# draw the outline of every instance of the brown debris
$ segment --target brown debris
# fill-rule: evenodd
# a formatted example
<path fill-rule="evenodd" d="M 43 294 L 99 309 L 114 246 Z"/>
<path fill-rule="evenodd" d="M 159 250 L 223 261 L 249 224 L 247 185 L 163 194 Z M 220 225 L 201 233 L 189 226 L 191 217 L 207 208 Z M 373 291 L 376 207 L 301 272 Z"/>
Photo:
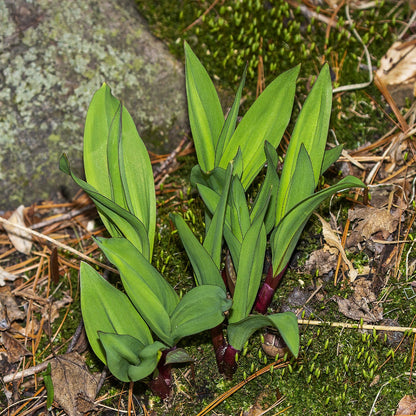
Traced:
<path fill-rule="evenodd" d="M 387 240 L 391 234 L 396 231 L 399 221 L 399 212 L 390 213 L 388 209 L 382 208 L 379 209 L 371 207 L 355 207 L 354 209 L 350 209 L 348 213 L 348 217 L 350 221 L 356 224 L 347 240 L 347 247 L 357 247 L 359 244 L 372 239 L 376 234 L 378 239 Z"/>
<path fill-rule="evenodd" d="M 405 395 L 400 401 L 398 405 L 398 408 L 395 414 L 396 415 L 412 415 L 416 414 L 416 397 L 408 395 Z"/>
<path fill-rule="evenodd" d="M 51 375 L 54 388 L 54 399 L 59 406 L 70 416 L 80 416 L 89 411 L 93 410 L 99 379 L 100 378 L 90 373 L 82 357 L 77 353 L 69 353 L 56 357 L 51 363 Z"/>
<path fill-rule="evenodd" d="M 353 294 L 347 299 L 337 296 L 333 298 L 338 304 L 339 311 L 348 318 L 358 321 L 362 321 L 368 323 L 374 323 L 383 319 L 383 309 L 381 305 L 373 304 L 376 300 L 378 300 L 371 287 L 372 283 L 368 280 L 364 278 L 358 278 L 353 285 Z M 371 303 L 372 307 L 370 308 Z"/>
<path fill-rule="evenodd" d="M 406 42 L 398 41 L 391 46 L 382 58 L 380 62 L 380 67 L 376 73 L 378 77 L 386 86 L 398 106 L 404 105 L 406 98 L 414 98 L 415 94 L 416 71 L 414 63 L 416 59 L 416 45 L 415 41 Z"/>
<path fill-rule="evenodd" d="M 7 333 L 9 332 L 2 332 L 0 336 L 1 342 L 7 351 L 8 361 L 11 363 L 17 363 L 24 356 L 28 356 L 32 355 L 19 341 L 12 336 Z"/>
<path fill-rule="evenodd" d="M 29 254 L 31 250 L 32 244 L 32 240 L 31 235 L 26 232 L 19 230 L 15 228 L 10 225 L 3 225 L 6 230 L 9 238 L 14 247 L 20 252 L 24 254 Z M 25 226 L 24 215 L 24 206 L 22 205 L 15 210 L 8 220 L 12 223 L 18 225 Z"/>

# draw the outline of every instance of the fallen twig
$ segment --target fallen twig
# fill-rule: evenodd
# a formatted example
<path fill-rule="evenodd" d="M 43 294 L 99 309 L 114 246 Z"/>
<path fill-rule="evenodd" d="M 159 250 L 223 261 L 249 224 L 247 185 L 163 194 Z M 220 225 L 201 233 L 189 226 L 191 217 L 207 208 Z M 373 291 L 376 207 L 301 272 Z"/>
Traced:
<path fill-rule="evenodd" d="M 399 332 L 407 332 L 416 333 L 416 328 L 410 327 L 388 326 L 379 325 L 361 324 L 355 324 L 339 322 L 320 321 L 314 320 L 302 319 L 298 319 L 298 324 L 303 325 L 324 326 L 326 325 L 332 327 L 338 327 L 352 329 L 374 330 L 378 331 Z"/>
<path fill-rule="evenodd" d="M 118 274 L 117 270 L 88 256 L 69 246 L 65 244 L 59 242 L 45 235 L 35 231 L 30 228 L 26 227 L 13 223 L 2 217 L 0 217 L 0 223 L 5 224 L 9 226 L 17 229 L 31 234 L 43 240 L 45 240 L 65 250 L 74 254 L 84 260 L 99 266 L 103 268 Z"/>

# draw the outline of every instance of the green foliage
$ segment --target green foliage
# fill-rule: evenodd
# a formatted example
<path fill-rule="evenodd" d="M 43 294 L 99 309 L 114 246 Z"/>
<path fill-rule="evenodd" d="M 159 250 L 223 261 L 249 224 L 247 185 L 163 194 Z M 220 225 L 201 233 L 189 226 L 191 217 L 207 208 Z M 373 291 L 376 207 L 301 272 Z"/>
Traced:
<path fill-rule="evenodd" d="M 240 149 L 242 154 L 243 175 L 241 181 L 246 190 L 260 170 L 266 160 L 263 150 L 264 141 L 267 140 L 276 148 L 279 144 L 285 130 L 289 122 L 292 109 L 299 67 L 289 70 L 278 77 L 269 85 L 235 128 L 242 88 L 244 81 L 244 75 L 229 115 L 225 121 L 216 91 L 213 84 L 204 68 L 187 44 L 185 44 L 186 68 L 186 85 L 191 128 L 200 168 L 205 174 L 217 167 L 225 169 Z M 278 114 L 278 117 L 270 117 L 270 114 Z"/>
<path fill-rule="evenodd" d="M 81 307 L 87 336 L 94 351 L 116 377 L 123 381 L 135 381 L 148 376 L 154 371 L 161 357 L 161 351 L 173 347 L 183 338 L 217 326 L 224 320 L 224 312 L 231 308 L 231 301 L 227 298 L 224 288 L 217 284 L 202 284 L 180 297 L 150 262 L 154 243 L 156 214 L 153 174 L 148 153 L 139 136 L 130 115 L 112 94 L 106 84 L 95 94 L 88 111 L 84 137 L 84 159 L 87 181 L 80 180 L 72 171 L 65 155 L 60 158 L 60 169 L 70 175 L 74 180 L 94 201 L 112 238 L 95 240 L 105 255 L 119 270 L 124 289 L 128 296 L 103 279 L 91 266 L 81 263 Z M 209 241 L 210 255 L 216 256 L 218 263 L 222 241 L 211 237 Z M 201 269 L 201 282 L 207 282 L 206 274 L 210 269 Z M 177 354 L 169 357 L 170 362 L 183 361 Z M 221 233 L 221 222 L 214 218 L 213 223 Z M 153 341 L 152 333 L 162 341 Z M 226 211 L 224 200 L 222 210 Z"/>
<path fill-rule="evenodd" d="M 112 95 L 109 87 L 105 83 L 95 94 L 91 102 L 87 115 L 84 133 L 84 169 L 87 183 L 96 189 L 100 195 L 106 197 L 135 216 L 143 225 L 148 236 L 147 240 L 149 245 L 145 253 L 146 259 L 151 259 L 155 230 L 156 213 L 154 185 L 151 164 L 145 147 L 137 132 L 135 125 L 130 115 L 123 105 Z M 104 223 L 112 236 L 120 236 L 118 224 L 108 220 L 105 213 L 98 208 Z"/>
<path fill-rule="evenodd" d="M 334 186 L 315 193 L 321 173 L 340 155 L 341 147 L 325 152 L 332 101 L 332 88 L 328 65 L 324 66 L 298 117 L 286 155 L 280 179 L 277 172 L 277 157 L 276 150 L 291 115 L 299 67 L 286 72 L 273 81 L 243 117 L 239 125 L 235 128 L 241 84 L 229 116 L 220 126 L 221 115 L 219 99 L 207 73 L 188 45 L 185 45 L 188 110 L 195 121 L 190 124 L 197 150 L 198 166 L 193 169 L 191 177 L 205 203 L 207 211 L 207 237 L 211 235 L 212 226 L 211 217 L 216 220 L 216 234 L 222 228 L 237 274 L 229 320 L 229 341 L 233 348 L 239 350 L 253 332 L 263 326 L 271 325 L 279 330 L 295 357 L 299 347 L 297 324 L 295 315 L 285 320 L 277 315 L 268 317 L 250 316 L 260 285 L 267 240 L 267 234 L 271 232 L 270 239 L 273 260 L 273 277 L 283 272 L 294 250 L 301 233 L 312 212 L 328 197 L 343 189 L 366 186 L 355 177 L 347 177 Z M 190 248 L 190 232 L 180 218 L 176 216 L 174 220 L 195 270 L 214 266 L 195 237 Z M 267 172 L 260 191 L 252 207 L 248 205 L 246 191 L 267 159 L 268 165 Z M 215 128 L 200 129 L 209 120 L 215 120 Z M 223 172 L 226 165 L 236 166 L 233 172 Z"/>

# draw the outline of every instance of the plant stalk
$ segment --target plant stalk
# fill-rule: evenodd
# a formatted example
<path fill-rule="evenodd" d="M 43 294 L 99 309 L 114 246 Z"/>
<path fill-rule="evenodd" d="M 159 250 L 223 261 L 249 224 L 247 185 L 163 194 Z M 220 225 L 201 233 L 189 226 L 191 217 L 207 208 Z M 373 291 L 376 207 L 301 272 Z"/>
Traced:
<path fill-rule="evenodd" d="M 218 369 L 220 374 L 224 374 L 226 378 L 231 379 L 233 376 L 237 368 L 236 356 L 239 351 L 234 348 L 226 342 L 224 336 L 223 331 L 222 324 L 210 330 L 211 332 L 211 336 L 216 358 Z"/>
<path fill-rule="evenodd" d="M 282 279 L 287 267 L 287 264 L 285 267 L 276 277 L 273 277 L 273 271 L 272 264 L 270 264 L 267 272 L 265 281 L 259 291 L 255 302 L 254 309 L 257 313 L 265 314 L 272 301 L 275 292 Z"/>
<path fill-rule="evenodd" d="M 169 397 L 171 392 L 172 384 L 172 373 L 171 375 L 172 365 L 170 364 L 166 364 L 166 359 L 167 353 L 177 348 L 173 347 L 162 351 L 162 355 L 159 361 L 156 369 L 154 373 L 154 377 L 149 383 L 149 387 L 155 395 L 159 396 L 161 399 L 165 399 Z"/>

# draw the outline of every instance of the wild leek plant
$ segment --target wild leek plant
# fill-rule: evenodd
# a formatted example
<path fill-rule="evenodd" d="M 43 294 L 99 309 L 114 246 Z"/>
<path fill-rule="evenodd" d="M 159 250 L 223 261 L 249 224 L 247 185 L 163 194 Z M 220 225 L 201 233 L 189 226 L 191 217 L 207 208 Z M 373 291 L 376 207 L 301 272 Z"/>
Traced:
<path fill-rule="evenodd" d="M 176 344 L 184 337 L 215 327 L 223 321 L 225 312 L 232 304 L 221 285 L 201 284 L 180 297 L 155 268 L 151 264 L 156 218 L 155 194 L 152 169 L 147 151 L 138 134 L 130 114 L 112 94 L 106 83 L 95 94 L 88 110 L 84 136 L 84 159 L 86 182 L 75 176 L 65 155 L 60 158 L 60 169 L 70 176 L 94 201 L 111 238 L 97 238 L 96 242 L 108 259 L 119 271 L 125 293 L 117 289 L 105 280 L 89 265 L 82 263 L 80 272 L 81 288 L 81 308 L 87 335 L 93 351 L 109 368 L 116 377 L 123 381 L 134 381 L 142 379 L 154 373 L 154 378 L 150 385 L 156 393 L 164 397 L 170 393 L 170 365 L 190 359 L 185 352 L 176 348 Z M 204 277 L 208 271 L 200 271 Z"/>
<path fill-rule="evenodd" d="M 235 289 L 228 287 L 233 294 L 233 305 L 230 311 L 228 331 L 228 345 L 222 355 L 226 365 L 230 367 L 235 354 L 243 345 L 251 334 L 262 326 L 271 325 L 277 328 L 293 353 L 297 354 L 298 345 L 296 319 L 293 314 L 272 315 L 266 318 L 259 315 L 249 315 L 254 305 L 255 312 L 265 313 L 299 239 L 302 231 L 312 212 L 327 198 L 335 193 L 348 188 L 365 186 L 359 179 L 349 176 L 341 180 L 335 185 L 315 193 L 320 176 L 338 159 L 342 148 L 338 146 L 330 150 L 325 150 L 332 102 L 332 89 L 328 65 L 324 66 L 303 106 L 294 128 L 280 177 L 277 170 L 278 156 L 276 150 L 290 119 L 299 67 L 283 73 L 270 84 L 253 104 L 236 127 L 239 106 L 245 77 L 244 73 L 231 110 L 225 118 L 214 86 L 208 74 L 189 46 L 185 44 L 186 66 L 186 83 L 190 123 L 199 164 L 192 170 L 191 180 L 196 186 L 206 206 L 207 239 L 212 226 L 211 222 L 219 210 L 218 206 L 226 201 L 222 208 L 224 223 L 221 228 L 230 253 L 236 274 Z M 189 247 L 190 236 L 185 223 L 176 216 L 175 223 L 194 268 L 203 270 L 206 266 L 201 261 L 209 263 L 208 253 Z M 246 194 L 249 187 L 267 161 L 267 172 L 253 206 L 249 207 Z M 272 254 L 272 264 L 265 281 L 259 290 L 267 238 L 269 238 Z M 231 163 L 235 165 L 232 177 L 228 182 L 225 168 Z M 215 258 L 215 264 L 219 268 L 219 259 Z M 226 351 L 232 351 L 230 360 Z"/>

